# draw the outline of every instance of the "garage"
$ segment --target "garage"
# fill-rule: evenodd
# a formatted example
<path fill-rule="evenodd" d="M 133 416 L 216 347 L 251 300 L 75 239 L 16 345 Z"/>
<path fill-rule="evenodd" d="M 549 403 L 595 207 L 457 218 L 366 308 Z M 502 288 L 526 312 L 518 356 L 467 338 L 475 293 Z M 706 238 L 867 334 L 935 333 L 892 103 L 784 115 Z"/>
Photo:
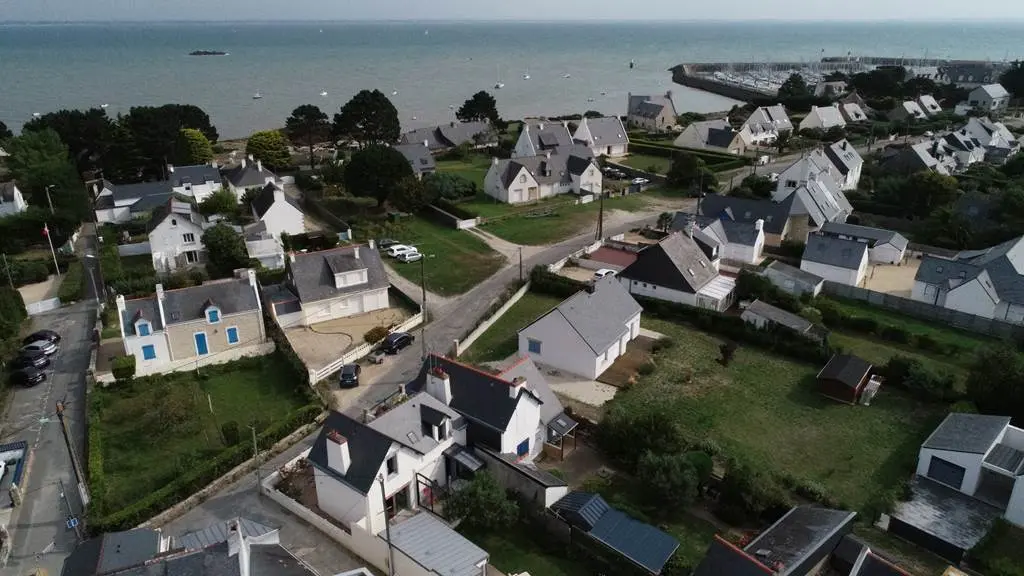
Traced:
<path fill-rule="evenodd" d="M 959 490 L 962 486 L 965 473 L 965 468 L 932 455 L 927 474 L 928 477 L 941 483 Z"/>

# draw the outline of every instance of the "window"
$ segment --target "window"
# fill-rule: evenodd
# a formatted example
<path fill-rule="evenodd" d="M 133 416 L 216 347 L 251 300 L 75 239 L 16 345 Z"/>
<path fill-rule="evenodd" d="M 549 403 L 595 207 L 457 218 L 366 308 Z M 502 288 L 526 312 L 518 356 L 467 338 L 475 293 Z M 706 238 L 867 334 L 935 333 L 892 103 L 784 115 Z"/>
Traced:
<path fill-rule="evenodd" d="M 797 185 L 797 181 L 795 180 L 786 180 L 785 185 L 788 188 L 795 188 Z"/>
<path fill-rule="evenodd" d="M 196 251 L 188 251 L 184 253 L 185 255 L 186 262 L 190 264 L 198 262 L 198 255 Z"/>
<path fill-rule="evenodd" d="M 194 243 L 195 241 L 195 237 L 193 233 L 185 233 L 187 234 L 183 234 L 183 241 L 186 243 Z"/>
<path fill-rule="evenodd" d="M 207 319 L 209 323 L 217 323 L 220 319 L 219 314 L 219 310 L 215 308 L 209 308 L 206 312 Z"/>
<path fill-rule="evenodd" d="M 144 360 L 151 360 L 156 359 L 155 347 L 152 345 L 146 345 L 142 347 L 142 352 Z"/>
<path fill-rule="evenodd" d="M 388 477 L 389 476 L 397 474 L 398 470 L 397 459 L 397 453 L 388 458 L 386 462 L 386 468 Z"/>
<path fill-rule="evenodd" d="M 231 327 L 226 329 L 226 335 L 228 344 L 237 344 L 239 341 L 238 331 L 237 327 Z"/>
<path fill-rule="evenodd" d="M 150 324 L 147 322 L 139 322 L 137 325 L 137 331 L 139 336 L 149 336 L 151 333 L 150 328 Z"/>
<path fill-rule="evenodd" d="M 520 183 L 525 183 L 526 181 L 526 175 L 524 174 L 520 176 Z"/>
<path fill-rule="evenodd" d="M 541 341 L 536 340 L 532 339 L 528 339 L 528 349 L 529 353 L 537 354 L 541 354 Z"/>
<path fill-rule="evenodd" d="M 177 226 L 177 222 L 176 219 L 172 219 L 171 221 L 171 225 L 173 226 Z"/>

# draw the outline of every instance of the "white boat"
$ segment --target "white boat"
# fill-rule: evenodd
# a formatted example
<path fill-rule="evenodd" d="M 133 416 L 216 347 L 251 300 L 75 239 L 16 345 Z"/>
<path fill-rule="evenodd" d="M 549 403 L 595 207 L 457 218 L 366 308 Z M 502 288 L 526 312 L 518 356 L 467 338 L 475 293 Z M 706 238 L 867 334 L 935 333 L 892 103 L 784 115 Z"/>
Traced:
<path fill-rule="evenodd" d="M 523 80 L 528 80 L 532 77 L 527 73 L 525 74 L 523 74 Z"/>
<path fill-rule="evenodd" d="M 413 116 L 412 115 L 411 120 L 415 121 L 418 120 L 417 116 Z"/>
<path fill-rule="evenodd" d="M 103 105 L 102 103 L 100 107 L 103 109 L 105 109 L 109 107 L 109 104 L 105 103 Z"/>
<path fill-rule="evenodd" d="M 603 91 L 599 94 L 602 96 L 606 96 L 607 94 L 607 92 L 605 91 Z"/>
<path fill-rule="evenodd" d="M 571 74 L 567 73 L 565 74 L 564 74 L 563 78 L 567 78 L 565 79 L 571 78 Z"/>
<path fill-rule="evenodd" d="M 399 95 L 397 90 L 393 90 L 391 94 L 393 96 Z"/>
<path fill-rule="evenodd" d="M 35 112 L 31 114 L 33 115 L 31 116 L 36 117 L 40 117 L 41 115 L 41 113 Z"/>
<path fill-rule="evenodd" d="M 321 97 L 326 97 L 328 96 L 328 92 L 326 91 L 322 91 L 320 94 Z"/>
<path fill-rule="evenodd" d="M 496 67 L 497 71 L 497 81 L 495 85 L 494 84 L 494 89 L 502 89 L 505 85 L 500 79 L 501 76 L 500 71 L 500 65 Z"/>
<path fill-rule="evenodd" d="M 251 97 L 255 100 L 262 99 L 262 96 L 260 92 L 258 91 Z"/>

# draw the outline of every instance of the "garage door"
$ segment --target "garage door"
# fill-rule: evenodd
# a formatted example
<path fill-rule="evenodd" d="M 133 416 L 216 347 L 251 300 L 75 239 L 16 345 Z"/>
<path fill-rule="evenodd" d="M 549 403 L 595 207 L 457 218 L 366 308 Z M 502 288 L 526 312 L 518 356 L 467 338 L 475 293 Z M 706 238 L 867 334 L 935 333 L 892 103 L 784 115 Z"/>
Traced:
<path fill-rule="evenodd" d="M 961 488 L 965 473 L 965 468 L 942 459 L 932 456 L 928 471 L 928 477 L 944 484 L 948 485 L 957 489 Z"/>

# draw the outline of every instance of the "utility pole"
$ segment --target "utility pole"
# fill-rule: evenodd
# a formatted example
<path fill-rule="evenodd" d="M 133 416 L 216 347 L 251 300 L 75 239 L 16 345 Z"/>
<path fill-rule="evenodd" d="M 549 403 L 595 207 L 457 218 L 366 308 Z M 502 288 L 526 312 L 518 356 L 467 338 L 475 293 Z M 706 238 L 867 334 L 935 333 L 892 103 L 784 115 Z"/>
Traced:
<path fill-rule="evenodd" d="M 385 518 L 385 537 L 388 547 L 388 572 L 389 576 L 395 576 L 394 563 L 394 559 L 392 543 L 390 531 L 390 523 L 387 517 L 387 504 L 384 485 L 384 479 L 383 475 L 378 475 L 377 479 L 379 483 L 381 492 L 381 496 Z"/>
<path fill-rule="evenodd" d="M 44 187 L 46 194 L 51 214 L 55 213 L 50 193 L 50 189 L 55 185 L 48 185 Z"/>
<path fill-rule="evenodd" d="M 523 271 L 522 250 L 521 245 L 518 249 L 519 263 L 519 281 L 521 285 L 523 282 Z"/>
<path fill-rule="evenodd" d="M 12 278 L 9 265 L 7 258 L 6 253 L 3 253 L 3 258 L 4 266 L 8 280 L 11 288 L 14 289 L 13 279 Z"/>
<path fill-rule="evenodd" d="M 255 424 L 250 425 L 253 447 L 253 457 L 255 465 L 255 469 L 257 484 L 257 492 L 259 496 L 262 496 L 261 476 L 259 454 Z"/>
<path fill-rule="evenodd" d="M 426 255 L 422 255 L 420 259 L 421 267 L 421 313 L 422 317 L 420 327 L 421 325 L 421 333 L 420 335 L 422 351 L 422 358 L 427 358 L 427 345 L 425 337 L 425 328 L 427 321 L 427 296 L 425 284 L 425 263 Z"/>
<path fill-rule="evenodd" d="M 604 195 L 603 191 L 598 194 L 599 198 L 599 212 L 597 229 L 596 236 L 595 240 L 599 241 L 603 239 L 603 203 Z"/>

